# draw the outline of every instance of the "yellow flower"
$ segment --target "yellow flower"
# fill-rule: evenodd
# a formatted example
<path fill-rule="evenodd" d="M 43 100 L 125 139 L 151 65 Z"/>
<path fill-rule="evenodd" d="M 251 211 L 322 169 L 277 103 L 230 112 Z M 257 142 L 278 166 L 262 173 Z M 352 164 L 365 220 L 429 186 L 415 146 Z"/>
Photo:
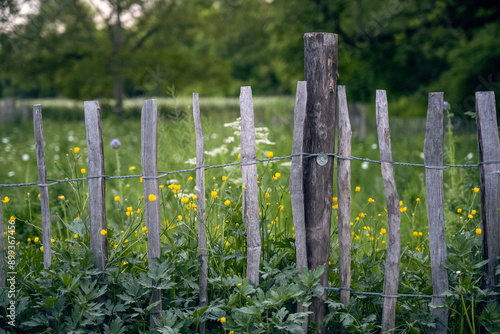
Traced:
<path fill-rule="evenodd" d="M 9 220 L 9 222 L 12 222 L 16 220 L 17 219 L 13 216 L 11 216 Z"/>
<path fill-rule="evenodd" d="M 365 215 L 362 211 L 359 215 L 360 218 L 364 218 L 365 216 Z"/>
<path fill-rule="evenodd" d="M 270 196 L 271 195 L 267 192 L 265 192 L 265 196 L 264 194 L 265 198 L 269 198 Z"/>
<path fill-rule="evenodd" d="M 79 153 L 80 149 L 79 147 L 74 147 L 73 151 L 75 152 L 73 153 Z"/>
<path fill-rule="evenodd" d="M 52 238 L 51 241 L 51 243 L 55 242 L 55 239 Z"/>
<path fill-rule="evenodd" d="M 78 238 L 78 234 L 74 234 L 74 237 L 75 239 Z"/>
<path fill-rule="evenodd" d="M 185 204 L 189 202 L 189 198 L 186 197 L 182 197 L 181 201 Z"/>
<path fill-rule="evenodd" d="M 131 172 L 135 170 L 137 168 L 134 166 L 130 166 L 129 168 L 129 172 L 130 170 Z"/>
<path fill-rule="evenodd" d="M 242 155 L 238 154 L 238 160 L 241 160 L 241 156 Z"/>
<path fill-rule="evenodd" d="M 117 203 L 118 202 L 120 201 L 120 196 L 115 196 L 114 199 Z"/>
<path fill-rule="evenodd" d="M 107 230 L 103 229 L 100 231 L 101 235 L 105 236 L 106 234 L 107 236 Z"/>
<path fill-rule="evenodd" d="M 215 198 L 216 196 L 217 198 L 217 192 L 218 191 L 215 190 L 211 191 L 211 196 Z"/>
<path fill-rule="evenodd" d="M 222 181 L 226 181 L 227 179 L 227 177 L 226 176 L 222 176 Z"/>
<path fill-rule="evenodd" d="M 63 200 L 65 199 L 65 196 L 64 195 L 60 195 L 59 197 L 58 195 L 58 199 Z"/>
<path fill-rule="evenodd" d="M 332 200 L 335 204 L 338 200 L 338 198 L 337 197 L 333 197 Z"/>
<path fill-rule="evenodd" d="M 221 317 L 220 321 L 221 323 L 225 323 L 226 322 L 226 318 L 225 317 Z"/>
<path fill-rule="evenodd" d="M 336 205 L 332 206 L 332 209 L 337 210 L 338 208 L 338 204 L 334 204 Z"/>
<path fill-rule="evenodd" d="M 480 189 L 476 187 L 474 187 L 473 191 L 475 192 L 473 193 L 478 193 Z"/>
<path fill-rule="evenodd" d="M 137 211 L 138 214 L 142 213 L 142 209 L 138 208 Z"/>
<path fill-rule="evenodd" d="M 407 211 L 407 207 L 402 207 L 404 208 L 400 208 L 400 212 L 406 212 Z"/>
<path fill-rule="evenodd" d="M 399 201 L 399 206 L 402 207 L 403 205 L 403 201 Z"/>
<path fill-rule="evenodd" d="M 360 238 L 359 235 L 355 235 L 354 239 L 357 240 L 361 239 Z"/>
<path fill-rule="evenodd" d="M 3 200 L 2 199 L 2 203 L 8 203 L 10 200 L 10 198 L 6 196 L 5 196 Z"/>
<path fill-rule="evenodd" d="M 43 252 L 43 246 L 41 246 L 40 249 L 41 252 Z"/>
<path fill-rule="evenodd" d="M 128 262 L 123 262 L 122 265 L 124 265 L 128 264 Z"/>
<path fill-rule="evenodd" d="M 147 231 L 147 227 L 145 226 L 141 229 L 146 232 Z"/>
<path fill-rule="evenodd" d="M 371 198 L 369 198 L 368 201 L 370 203 L 374 203 L 374 200 Z"/>
<path fill-rule="evenodd" d="M 35 244 L 36 243 L 39 241 L 39 237 L 35 237 L 34 240 Z"/>
<path fill-rule="evenodd" d="M 231 203 L 231 201 L 229 200 L 227 200 L 223 203 L 227 206 L 229 206 Z"/>
<path fill-rule="evenodd" d="M 193 177 L 191 176 L 187 179 L 190 181 L 194 180 L 193 179 Z"/>
<path fill-rule="evenodd" d="M 243 185 L 242 188 L 243 189 L 247 189 L 247 187 Z"/>
<path fill-rule="evenodd" d="M 150 202 L 154 202 L 156 200 L 156 196 L 154 194 L 150 194 L 148 197 L 148 198 Z"/>
<path fill-rule="evenodd" d="M 460 209 L 459 207 L 457 210 L 457 213 L 461 213 L 462 211 L 461 207 Z"/>
<path fill-rule="evenodd" d="M 473 215 L 469 214 L 468 217 L 470 219 L 474 218 L 473 217 Z"/>
<path fill-rule="evenodd" d="M 419 236 L 423 236 L 423 233 L 421 232 L 418 233 Z"/>
<path fill-rule="evenodd" d="M 420 202 L 420 198 L 417 198 L 416 201 L 419 202 Z"/>
<path fill-rule="evenodd" d="M 194 195 L 190 198 L 192 198 L 192 200 L 197 200 L 197 195 Z"/>
<path fill-rule="evenodd" d="M 416 247 L 416 251 L 419 252 L 421 251 L 421 248 L 420 247 Z"/>
<path fill-rule="evenodd" d="M 181 221 L 182 221 L 183 218 L 182 215 L 178 215 L 178 220 Z"/>
<path fill-rule="evenodd" d="M 380 234 L 383 235 L 387 233 L 387 230 L 385 228 L 381 228 L 381 230 Z"/>
<path fill-rule="evenodd" d="M 143 177 L 140 177 L 140 182 L 143 183 Z"/>
<path fill-rule="evenodd" d="M 164 187 L 164 185 L 159 185 L 159 189 L 163 189 Z"/>
<path fill-rule="evenodd" d="M 482 233 L 482 229 L 481 228 L 477 228 L 475 232 L 477 233 L 475 234 L 481 235 Z"/>
<path fill-rule="evenodd" d="M 356 186 L 355 189 L 356 192 L 360 192 L 360 187 L 358 186 Z"/>
<path fill-rule="evenodd" d="M 85 174 L 86 173 L 86 169 L 82 168 L 81 171 L 82 174 Z"/>
<path fill-rule="evenodd" d="M 127 212 L 132 212 L 133 210 L 133 208 L 131 207 L 127 207 Z"/>
<path fill-rule="evenodd" d="M 478 212 L 476 210 L 472 210 L 471 213 L 473 215 L 474 215 Z"/>
<path fill-rule="evenodd" d="M 414 237 L 418 237 L 419 235 L 420 234 L 416 231 L 414 231 L 413 234 Z"/>
<path fill-rule="evenodd" d="M 284 209 L 284 205 L 280 205 L 279 208 L 280 211 L 283 211 Z"/>
<path fill-rule="evenodd" d="M 273 158 L 274 155 L 272 151 L 268 151 L 267 154 L 267 155 L 269 159 Z"/>
<path fill-rule="evenodd" d="M 218 225 L 214 227 L 214 231 L 217 231 L 219 229 L 219 225 Z"/>
<path fill-rule="evenodd" d="M 31 238 L 29 238 L 28 237 L 27 242 L 31 242 Z"/>

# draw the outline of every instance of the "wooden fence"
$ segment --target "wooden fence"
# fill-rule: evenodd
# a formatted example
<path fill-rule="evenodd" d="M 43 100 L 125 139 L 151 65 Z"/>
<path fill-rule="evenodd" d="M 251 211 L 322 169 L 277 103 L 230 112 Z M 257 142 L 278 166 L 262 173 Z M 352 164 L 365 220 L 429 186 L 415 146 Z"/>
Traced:
<path fill-rule="evenodd" d="M 336 57 L 330 57 L 331 49 L 336 47 L 336 38 L 311 34 L 304 36 L 312 52 L 324 52 L 323 56 L 306 55 L 314 72 L 321 63 L 326 72 L 312 73 L 310 77 L 323 76 L 327 77 L 298 82 L 297 87 L 294 126 L 293 154 L 291 168 L 290 191 L 296 240 L 297 267 L 314 269 L 321 264 L 328 268 L 329 241 L 331 220 L 331 194 L 333 186 L 333 159 L 337 156 L 339 255 L 340 297 L 343 304 L 349 304 L 351 275 L 351 200 L 351 128 L 345 86 L 336 86 Z M 498 283 L 494 272 L 500 252 L 500 211 L 500 150 L 494 92 L 477 92 L 476 97 L 477 133 L 478 134 L 481 202 L 481 221 L 483 232 L 483 258 L 489 260 L 484 271 L 485 288 L 493 289 Z M 443 93 L 429 93 L 429 99 L 425 145 L 424 149 L 426 173 L 427 205 L 434 304 L 444 304 L 444 297 L 439 297 L 448 287 L 447 271 L 441 264 L 446 257 L 443 187 L 443 146 L 444 108 Z M 394 332 L 400 267 L 400 220 L 399 199 L 394 177 L 386 91 L 378 90 L 376 94 L 376 114 L 382 171 L 388 216 L 388 237 L 382 321 L 382 332 Z M 241 160 L 243 213 L 247 234 L 247 277 L 252 284 L 258 285 L 261 250 L 258 207 L 254 118 L 251 87 L 242 87 L 240 96 L 241 126 Z M 86 101 L 84 106 L 88 151 L 88 185 L 90 228 L 90 241 L 96 269 L 104 270 L 108 259 L 107 236 L 100 232 L 106 228 L 106 186 L 100 109 L 97 101 Z M 141 126 L 143 185 L 145 204 L 145 219 L 148 232 L 148 253 L 149 265 L 154 267 L 160 255 L 160 209 L 157 158 L 157 130 L 158 114 L 156 100 L 146 100 L 142 108 Z M 207 280 L 207 256 L 205 226 L 205 207 L 204 144 L 198 96 L 193 94 L 193 111 L 196 133 L 196 189 L 198 205 L 198 251 L 202 262 L 199 275 L 200 292 L 199 306 L 208 305 Z M 33 105 L 33 115 L 38 166 L 43 235 L 44 267 L 48 268 L 51 263 L 51 243 L 49 199 L 45 161 L 41 105 Z M 449 315 L 446 309 L 433 308 L 429 311 L 437 317 L 437 326 L 432 332 L 445 334 Z M 326 295 L 326 289 L 324 295 L 311 305 L 312 320 L 321 324 L 327 309 L 324 302 Z M 335 155 L 331 135 L 336 127 L 334 122 L 321 120 L 335 113 L 337 107 L 338 111 L 339 136 L 338 151 Z M 151 320 L 162 315 L 161 290 L 155 290 L 152 302 L 158 302 L 151 314 Z M 5 262 L 3 224 L 0 224 L 0 261 Z M 318 228 L 318 212 L 328 229 Z M 0 271 L 0 286 L 5 287 L 5 272 Z M 326 333 L 324 326 L 320 326 L 319 332 Z M 317 85 L 324 85 L 323 94 Z M 201 325 L 200 333 L 205 333 L 205 328 Z M 325 209 L 325 197 L 328 203 Z"/>

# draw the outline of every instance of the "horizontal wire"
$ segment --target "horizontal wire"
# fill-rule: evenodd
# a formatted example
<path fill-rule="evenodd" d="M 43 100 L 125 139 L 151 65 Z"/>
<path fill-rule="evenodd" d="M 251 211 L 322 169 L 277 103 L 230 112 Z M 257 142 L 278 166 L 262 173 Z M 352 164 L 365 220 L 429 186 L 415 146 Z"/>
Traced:
<path fill-rule="evenodd" d="M 177 174 L 196 171 L 201 168 L 205 170 L 234 166 L 238 165 L 243 166 L 249 166 L 264 162 L 269 162 L 290 159 L 301 156 L 305 158 L 317 157 L 323 154 L 317 153 L 296 153 L 288 156 L 278 157 L 267 159 L 256 159 L 250 162 L 238 162 L 215 165 L 208 165 L 198 166 L 194 168 L 172 171 L 159 171 L 157 176 L 132 175 L 120 176 L 95 175 L 82 178 L 65 179 L 63 180 L 47 179 L 52 183 L 41 183 L 37 182 L 9 184 L 0 184 L 0 188 L 28 186 L 37 185 L 41 187 L 49 187 L 60 183 L 84 181 L 92 179 L 104 178 L 106 180 L 134 178 L 153 179 L 158 179 L 168 175 Z M 500 164 L 500 161 L 490 161 L 480 162 L 476 164 L 463 164 L 459 165 L 455 164 L 444 164 L 441 166 L 430 166 L 423 164 L 399 162 L 383 160 L 375 160 L 351 156 L 347 157 L 339 155 L 335 153 L 328 153 L 325 155 L 335 157 L 342 160 L 354 160 L 378 164 L 387 163 L 394 165 L 398 165 L 416 167 L 420 167 L 428 169 L 438 169 L 442 170 L 450 168 L 468 168 L 479 167 L 483 165 L 494 164 Z"/>

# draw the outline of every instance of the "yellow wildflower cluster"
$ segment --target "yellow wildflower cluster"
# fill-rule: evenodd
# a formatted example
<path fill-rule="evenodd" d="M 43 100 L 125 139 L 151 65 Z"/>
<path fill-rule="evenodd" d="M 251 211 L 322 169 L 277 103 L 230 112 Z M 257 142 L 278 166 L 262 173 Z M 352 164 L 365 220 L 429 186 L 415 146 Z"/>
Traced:
<path fill-rule="evenodd" d="M 172 190 L 173 190 L 174 194 L 177 194 L 181 188 L 181 185 L 177 184 L 172 184 L 168 185 L 168 188 Z"/>
<path fill-rule="evenodd" d="M 280 178 L 281 174 L 278 172 L 273 175 L 273 180 L 276 180 Z"/>

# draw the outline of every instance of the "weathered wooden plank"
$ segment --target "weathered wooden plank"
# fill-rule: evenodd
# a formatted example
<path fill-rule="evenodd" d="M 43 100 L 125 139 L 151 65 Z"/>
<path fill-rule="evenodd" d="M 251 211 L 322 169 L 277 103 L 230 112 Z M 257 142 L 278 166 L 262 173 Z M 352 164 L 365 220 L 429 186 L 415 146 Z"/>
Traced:
<path fill-rule="evenodd" d="M 351 278 L 351 177 L 351 165 L 349 159 L 337 159 L 338 214 L 339 264 L 339 286 L 346 289 L 350 288 Z M 347 158 L 351 156 L 351 147 L 352 133 L 347 102 L 345 86 L 338 86 L 338 114 L 339 132 L 338 155 Z M 350 296 L 350 290 L 340 290 L 340 300 L 346 307 L 349 302 Z"/>
<path fill-rule="evenodd" d="M 292 156 L 289 187 L 290 192 L 292 213 L 295 237 L 296 263 L 297 270 L 307 269 L 307 253 L 306 238 L 305 221 L 304 204 L 303 181 L 303 155 Z M 304 122 L 306 113 L 307 91 L 307 81 L 298 81 L 297 86 L 294 113 L 294 126 L 292 155 L 303 153 L 303 142 Z M 304 309 L 302 303 L 297 303 L 297 312 L 302 312 L 307 311 L 307 308 Z M 303 330 L 307 334 L 308 320 L 307 318 L 303 325 Z"/>
<path fill-rule="evenodd" d="M 51 235 L 50 216 L 49 199 L 47 181 L 46 161 L 45 160 L 44 143 L 42 117 L 42 109 L 40 104 L 35 104 L 33 107 L 33 112 L 34 134 L 36 149 L 38 172 L 38 176 L 40 187 L 40 196 L 42 227 L 42 240 L 43 246 L 44 268 L 47 269 L 51 266 Z M 51 285 L 51 280 L 47 280 L 47 284 Z"/>
<path fill-rule="evenodd" d="M 257 178 L 256 151 L 254 117 L 253 105 L 251 87 L 241 87 L 240 96 L 241 130 L 241 166 L 243 190 L 242 189 L 243 203 L 242 208 L 246 226 L 247 236 L 247 277 L 250 283 L 257 287 L 259 283 L 259 274 L 261 250 L 260 226 L 258 197 Z"/>
<path fill-rule="evenodd" d="M 429 93 L 424 150 L 425 162 L 425 166 L 431 166 L 437 168 L 426 168 L 426 196 L 431 264 L 433 291 L 433 295 L 439 295 L 448 290 L 448 276 L 446 268 L 441 264 L 447 257 L 447 251 L 445 229 L 443 177 L 443 157 L 444 125 L 444 104 L 443 93 Z M 436 327 L 430 329 L 430 333 L 447 333 L 448 319 L 448 309 L 431 308 L 430 313 L 436 317 Z M 438 305 L 445 305 L 445 298 L 434 297 L 432 303 Z"/>
<path fill-rule="evenodd" d="M 306 115 L 304 127 L 304 139 L 303 150 L 308 153 L 333 153 L 335 148 L 335 127 L 336 99 L 338 39 L 337 34 L 318 33 L 306 33 L 304 37 L 304 72 L 307 83 L 307 98 Z M 309 269 L 314 269 L 320 266 L 324 266 L 325 270 L 320 279 L 320 285 L 328 286 L 328 267 L 332 208 L 331 201 L 333 194 L 333 177 L 334 159 L 330 157 L 325 165 L 318 164 L 315 158 L 304 159 L 303 169 L 305 220 L 308 263 Z M 326 303 L 327 295 L 326 290 L 323 295 L 312 300 L 311 310 L 313 314 L 310 319 L 319 326 L 319 332 L 326 334 L 327 330 L 323 323 L 327 310 Z"/>
<path fill-rule="evenodd" d="M 6 272 L 4 269 L 6 265 L 5 241 L 4 231 L 3 214 L 2 205 L 2 201 L 0 201 L 0 217 L 1 221 L 0 226 L 0 288 L 5 288 L 6 284 Z M 4 199 L 1 196 L 1 186 L 0 189 L 0 199 Z"/>
<path fill-rule="evenodd" d="M 200 115 L 199 98 L 198 93 L 193 93 L 193 114 L 195 127 L 196 143 L 196 164 L 197 168 L 196 173 L 196 184 L 195 189 L 197 196 L 198 237 L 198 254 L 202 262 L 199 271 L 199 305 L 202 307 L 208 305 L 208 287 L 207 279 L 208 275 L 206 229 L 205 190 L 204 150 L 204 139 Z M 205 334 L 206 328 L 205 323 L 201 323 L 198 331 L 202 334 Z"/>
<path fill-rule="evenodd" d="M 105 199 L 105 183 L 104 156 L 102 134 L 101 111 L 98 102 L 94 101 L 84 101 L 85 119 L 85 123 L 87 136 L 88 158 L 88 178 L 89 176 L 88 189 L 89 198 L 88 200 L 90 224 L 90 243 L 94 256 L 94 264 L 97 269 L 104 270 L 106 265 L 108 256 L 107 237 L 100 232 L 107 229 Z"/>
<path fill-rule="evenodd" d="M 480 169 L 481 215 L 481 224 L 483 232 L 483 259 L 488 259 L 489 261 L 484 268 L 482 285 L 486 288 L 494 290 L 498 283 L 498 279 L 495 275 L 495 269 L 498 263 L 497 257 L 500 257 L 500 211 L 500 163 L 488 163 L 495 161 L 500 161 L 500 146 L 498 132 L 498 125 L 496 116 L 495 97 L 494 92 L 476 92 L 476 115 L 477 123 Z"/>
<path fill-rule="evenodd" d="M 395 324 L 396 306 L 398 290 L 400 262 L 400 220 L 399 199 L 395 182 L 392 161 L 392 156 L 389 125 L 388 108 L 386 90 L 376 90 L 376 114 L 378 138 L 380 151 L 382 176 L 384 185 L 388 218 L 388 235 L 385 278 L 384 285 L 384 294 L 389 297 L 384 297 L 382 317 L 382 333 L 394 332 L 395 328 Z"/>
<path fill-rule="evenodd" d="M 157 159 L 157 101 L 154 99 L 144 101 L 141 113 L 141 129 L 142 167 L 145 210 L 144 212 L 146 225 L 148 232 L 148 259 L 150 267 L 155 265 L 155 259 L 160 258 L 161 254 L 160 250 L 161 246 L 160 241 L 160 203 Z M 161 318 L 162 306 L 161 302 L 151 311 L 150 321 L 152 326 L 154 325 L 154 318 Z M 154 291 L 151 301 L 153 303 L 161 300 L 161 290 Z"/>
<path fill-rule="evenodd" d="M 290 180 L 289 186 L 295 235 L 296 255 L 296 265 L 299 270 L 307 267 L 307 257 L 304 204 L 303 181 L 303 158 L 300 154 L 292 157 L 291 163 Z M 307 93 L 307 85 L 306 81 L 298 81 L 297 86 L 294 115 L 294 126 L 292 155 L 303 153 L 303 143 L 304 123 L 306 111 Z"/>

